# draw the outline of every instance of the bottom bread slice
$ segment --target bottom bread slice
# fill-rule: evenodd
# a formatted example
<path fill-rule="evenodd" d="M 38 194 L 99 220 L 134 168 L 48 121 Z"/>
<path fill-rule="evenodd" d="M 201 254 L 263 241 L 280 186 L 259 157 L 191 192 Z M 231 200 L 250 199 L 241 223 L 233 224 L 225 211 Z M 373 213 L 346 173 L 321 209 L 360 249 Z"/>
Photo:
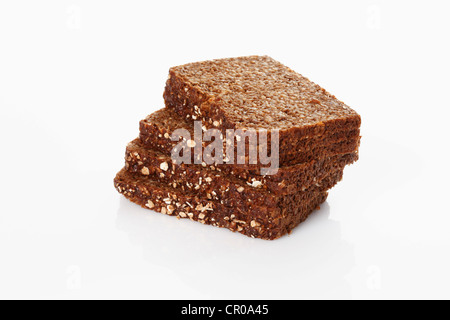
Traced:
<path fill-rule="evenodd" d="M 123 168 L 117 175 L 114 181 L 116 189 L 128 199 L 142 207 L 180 218 L 187 218 L 205 224 L 228 229 L 234 232 L 238 232 L 250 237 L 271 240 L 277 239 L 293 230 L 296 226 L 302 222 L 327 199 L 328 193 L 315 191 L 304 192 L 299 202 L 291 203 L 289 207 L 273 209 L 262 207 L 254 207 L 243 210 L 238 207 L 229 207 L 217 202 L 203 198 L 190 192 L 168 187 L 141 175 L 131 173 Z"/>

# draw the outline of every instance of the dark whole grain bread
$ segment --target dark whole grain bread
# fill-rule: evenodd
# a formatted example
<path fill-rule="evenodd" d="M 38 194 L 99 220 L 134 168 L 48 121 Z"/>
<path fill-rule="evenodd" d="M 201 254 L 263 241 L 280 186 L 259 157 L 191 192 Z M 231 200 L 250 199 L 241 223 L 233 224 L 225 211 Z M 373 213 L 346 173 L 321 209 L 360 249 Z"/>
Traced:
<path fill-rule="evenodd" d="M 186 218 L 206 224 L 224 228 L 255 238 L 273 240 L 291 232 L 293 228 L 303 221 L 322 203 L 326 200 L 328 194 L 324 192 L 306 192 L 295 202 L 289 203 L 282 209 L 270 209 L 263 207 L 255 207 L 250 210 L 245 211 L 238 207 L 227 207 L 218 202 L 199 197 L 191 192 L 164 186 L 159 183 L 139 174 L 133 174 L 124 169 L 117 174 L 114 182 L 116 189 L 128 199 L 142 207 L 180 218 Z"/>
<path fill-rule="evenodd" d="M 261 189 L 273 194 L 280 195 L 291 194 L 309 187 L 327 176 L 331 173 L 340 170 L 353 163 L 358 160 L 358 153 L 351 153 L 349 154 L 341 155 L 314 160 L 310 162 L 297 165 L 280 168 L 276 175 L 265 176 L 261 176 L 259 170 L 240 167 L 234 167 L 225 165 L 220 167 L 199 165 L 183 165 L 182 168 L 188 168 L 196 171 L 205 172 L 200 170 L 209 168 L 212 172 L 216 172 L 228 176 L 232 176 L 252 186 L 256 186 Z M 127 149 L 126 159 L 130 166 L 137 164 L 134 171 L 141 171 L 146 166 L 150 166 L 152 162 L 148 154 L 149 148 L 145 147 L 140 141 L 130 145 Z M 162 159 L 167 159 L 167 155 L 162 152 Z M 164 173 L 164 177 L 172 172 Z M 139 145 L 138 149 L 135 145 Z"/>
<path fill-rule="evenodd" d="M 357 152 L 359 146 L 360 134 L 359 129 L 347 131 L 338 131 L 326 136 L 322 139 L 318 138 L 306 138 L 297 141 L 295 149 L 288 145 L 280 146 L 280 152 L 279 165 L 282 167 L 306 162 L 336 155 L 340 155 Z M 157 111 L 140 122 L 140 138 L 145 147 L 151 148 L 155 148 L 169 155 L 178 142 L 171 140 L 171 136 L 174 131 L 178 129 L 185 129 L 189 132 L 191 137 L 194 137 L 194 127 L 193 123 L 180 117 L 169 109 L 165 108 Z M 260 165 L 251 165 L 245 166 L 227 163 L 226 166 L 247 167 L 256 169 L 260 169 Z M 192 152 L 192 162 L 194 159 L 194 152 Z M 208 143 L 203 142 L 203 148 Z"/>
<path fill-rule="evenodd" d="M 164 96 L 166 106 L 185 119 L 194 120 L 202 120 L 207 128 L 233 129 L 280 130 L 280 146 L 292 146 L 282 150 L 297 149 L 297 141 L 312 137 L 332 134 L 339 131 L 351 131 L 359 129 L 361 122 L 360 116 L 352 109 L 319 86 L 296 72 L 267 56 L 249 56 L 192 63 L 170 69 Z"/>
<path fill-rule="evenodd" d="M 175 189 L 179 188 L 183 191 L 188 190 L 193 193 L 207 198 L 220 203 L 226 206 L 238 207 L 246 209 L 256 206 L 264 206 L 270 208 L 281 207 L 297 198 L 300 192 L 306 192 L 313 188 L 315 192 L 323 192 L 327 191 L 336 185 L 342 178 L 343 174 L 344 164 L 339 168 L 327 173 L 311 185 L 306 185 L 299 189 L 293 189 L 291 193 L 283 194 L 275 194 L 262 187 L 262 185 L 254 185 L 238 178 L 233 175 L 227 175 L 220 171 L 199 165 L 179 165 L 172 162 L 170 157 L 156 150 L 144 148 L 138 138 L 132 142 L 128 144 L 125 157 L 126 161 L 126 169 L 130 172 L 140 174 Z"/>
<path fill-rule="evenodd" d="M 207 167 L 227 175 L 232 175 L 251 184 L 257 184 L 262 188 L 278 195 L 294 193 L 311 185 L 322 179 L 331 172 L 342 169 L 358 160 L 358 152 L 353 150 L 355 146 L 351 145 L 347 153 L 338 153 L 334 155 L 315 158 L 316 153 L 311 153 L 311 161 L 306 162 L 295 165 L 281 167 L 276 174 L 263 176 L 259 166 L 245 165 L 232 165 L 226 164 Z M 171 140 L 171 133 L 177 129 L 189 126 L 188 130 L 193 130 L 192 125 L 179 119 L 179 117 L 170 112 L 166 109 L 162 109 L 150 116 L 145 120 L 141 122 L 140 146 L 147 149 L 155 149 L 166 155 L 170 155 L 172 150 L 178 143 Z M 201 166 L 207 166 L 204 162 Z"/>

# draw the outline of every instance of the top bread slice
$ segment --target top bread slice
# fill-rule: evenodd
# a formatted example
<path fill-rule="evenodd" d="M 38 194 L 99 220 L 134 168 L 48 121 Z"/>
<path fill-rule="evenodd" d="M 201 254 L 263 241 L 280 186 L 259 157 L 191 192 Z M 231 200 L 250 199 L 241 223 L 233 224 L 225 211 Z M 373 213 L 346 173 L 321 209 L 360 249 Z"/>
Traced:
<path fill-rule="evenodd" d="M 171 68 L 164 95 L 166 106 L 185 118 L 195 120 L 202 120 L 207 128 L 229 129 L 280 130 L 280 145 L 294 143 L 300 139 L 328 134 L 334 132 L 359 129 L 361 122 L 360 116 L 352 109 L 316 84 L 282 64 L 267 56 L 250 56 L 193 63 Z"/>

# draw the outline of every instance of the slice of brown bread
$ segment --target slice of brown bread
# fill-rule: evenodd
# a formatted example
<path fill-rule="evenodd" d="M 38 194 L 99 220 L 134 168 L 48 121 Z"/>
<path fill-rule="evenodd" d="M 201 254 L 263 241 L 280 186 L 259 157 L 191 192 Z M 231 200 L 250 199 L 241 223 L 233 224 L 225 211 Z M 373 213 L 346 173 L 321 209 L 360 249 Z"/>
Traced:
<path fill-rule="evenodd" d="M 297 150 L 297 142 L 301 139 L 343 131 L 349 131 L 360 129 L 361 117 L 352 109 L 319 86 L 296 72 L 267 56 L 250 56 L 193 63 L 171 68 L 164 95 L 166 106 L 187 119 L 202 120 L 207 128 L 233 129 L 280 130 L 280 146 L 287 146 L 279 150 Z"/>
<path fill-rule="evenodd" d="M 180 189 L 184 191 L 188 190 L 195 194 L 205 197 L 210 200 L 216 201 L 226 206 L 239 207 L 246 209 L 256 206 L 264 206 L 269 208 L 282 207 L 296 198 L 299 191 L 304 191 L 312 187 L 318 192 L 322 192 L 327 191 L 333 187 L 342 179 L 344 166 L 328 173 L 319 179 L 312 185 L 305 186 L 300 190 L 291 190 L 292 193 L 279 195 L 258 187 L 254 187 L 253 184 L 246 182 L 232 175 L 227 175 L 222 172 L 198 165 L 178 165 L 172 162 L 171 158 L 156 150 L 144 148 L 138 138 L 132 142 L 128 144 L 125 157 L 126 161 L 126 168 L 129 172 L 141 174 L 161 183 L 165 185 Z"/>
<path fill-rule="evenodd" d="M 358 160 L 358 153 L 353 150 L 354 146 L 350 146 L 349 152 L 320 158 L 315 158 L 310 161 L 296 165 L 281 167 L 275 175 L 261 176 L 261 171 L 259 166 L 245 165 L 231 165 L 227 164 L 214 166 L 207 166 L 212 169 L 228 175 L 232 175 L 249 183 L 257 185 L 260 187 L 276 194 L 287 194 L 294 193 L 311 185 L 322 179 L 331 172 L 342 169 L 346 166 Z M 167 109 L 161 109 L 140 122 L 141 132 L 140 138 L 142 147 L 152 149 L 157 149 L 166 155 L 170 155 L 172 150 L 178 143 L 171 140 L 171 134 L 177 129 L 184 128 L 191 132 L 194 130 L 192 124 L 185 121 Z"/>
<path fill-rule="evenodd" d="M 246 212 L 239 207 L 228 207 L 221 204 L 207 199 L 201 198 L 189 191 L 171 188 L 163 185 L 139 174 L 133 174 L 124 169 L 117 174 L 114 182 L 116 189 L 127 198 L 145 208 L 180 218 L 186 218 L 206 224 L 229 229 L 254 238 L 273 240 L 291 232 L 293 228 L 303 221 L 322 203 L 326 200 L 328 194 L 324 192 L 304 192 L 301 197 L 281 210 L 277 209 L 268 209 L 264 207 L 256 207 Z"/>
<path fill-rule="evenodd" d="M 303 138 L 294 143 L 281 143 L 279 146 L 279 164 L 281 167 L 306 162 L 325 157 L 341 154 L 351 153 L 358 150 L 360 138 L 360 132 L 358 128 L 353 130 L 343 130 L 323 135 L 319 137 Z M 194 127 L 193 122 L 182 118 L 174 112 L 166 108 L 157 111 L 140 122 L 140 133 L 141 141 L 149 147 L 155 147 L 169 154 L 178 143 L 171 140 L 171 136 L 174 131 L 178 129 L 186 129 L 194 140 Z M 233 153 L 237 154 L 236 146 Z M 210 142 L 204 142 L 203 147 Z M 269 136 L 269 146 L 270 144 L 270 134 Z"/>

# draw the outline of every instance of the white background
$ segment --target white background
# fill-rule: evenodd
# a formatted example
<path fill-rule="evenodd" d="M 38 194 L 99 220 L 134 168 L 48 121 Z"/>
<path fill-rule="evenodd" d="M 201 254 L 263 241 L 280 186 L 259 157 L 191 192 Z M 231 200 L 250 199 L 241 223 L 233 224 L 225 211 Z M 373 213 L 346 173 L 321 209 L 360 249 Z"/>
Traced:
<path fill-rule="evenodd" d="M 450 6 L 448 1 L 230 1 L 25 1 L 1 0 L 0 5 L 0 298 L 45 298 L 254 299 L 340 298 L 345 299 L 450 298 L 449 165 L 449 107 Z M 153 213 L 126 202 L 113 188 L 114 174 L 123 166 L 125 145 L 138 135 L 138 121 L 163 106 L 162 94 L 169 67 L 194 61 L 253 54 L 268 54 L 326 88 L 361 114 L 363 120 L 360 162 L 346 169 L 344 180 L 332 191 L 326 204 L 291 235 L 272 242 L 253 239 L 224 230 Z"/>

